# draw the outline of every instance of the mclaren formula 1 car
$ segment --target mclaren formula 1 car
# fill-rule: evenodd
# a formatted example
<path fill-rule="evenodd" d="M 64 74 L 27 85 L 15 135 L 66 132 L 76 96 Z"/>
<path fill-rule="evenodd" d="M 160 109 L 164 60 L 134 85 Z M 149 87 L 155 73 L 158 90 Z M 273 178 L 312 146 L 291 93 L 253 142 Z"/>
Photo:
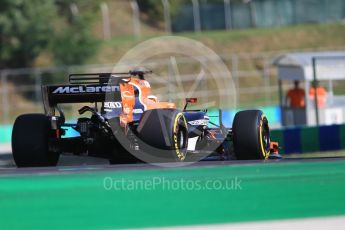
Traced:
<path fill-rule="evenodd" d="M 197 98 L 187 98 L 183 109 L 179 110 L 173 102 L 160 102 L 156 96 L 151 95 L 151 88 L 149 82 L 143 77 L 151 71 L 141 68 L 125 73 L 77 74 L 70 74 L 68 85 L 54 85 L 42 86 L 42 92 L 45 114 L 25 114 L 18 117 L 14 124 L 12 136 L 12 148 L 14 160 L 18 167 L 53 166 L 57 164 L 60 154 L 65 153 L 77 155 L 87 155 L 105 158 L 114 164 L 141 162 L 177 162 L 194 161 L 215 158 L 224 160 L 235 159 L 266 159 L 271 155 L 277 153 L 277 144 L 270 141 L 270 133 L 267 118 L 260 110 L 251 110 L 241 111 L 236 114 L 231 128 L 227 128 L 222 124 L 221 110 L 218 124 L 212 123 L 207 114 L 207 110 L 188 110 L 188 104 L 197 102 Z M 65 103 L 91 103 L 92 107 L 83 105 L 79 110 L 80 117 L 74 122 L 66 123 L 64 113 L 60 107 Z M 74 131 L 74 135 L 70 135 L 70 130 Z"/>

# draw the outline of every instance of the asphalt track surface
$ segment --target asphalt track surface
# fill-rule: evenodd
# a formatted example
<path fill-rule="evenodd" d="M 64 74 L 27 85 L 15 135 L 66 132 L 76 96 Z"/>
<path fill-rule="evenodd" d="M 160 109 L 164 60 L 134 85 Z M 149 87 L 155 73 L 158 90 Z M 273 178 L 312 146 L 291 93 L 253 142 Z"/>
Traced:
<path fill-rule="evenodd" d="M 0 155 L 1 168 L 0 166 L 0 203 L 1 211 L 0 220 L 2 229 L 74 229 L 78 228 L 89 229 L 106 229 L 125 228 L 206 225 L 262 221 L 287 220 L 291 219 L 340 216 L 345 215 L 345 158 L 289 159 L 258 161 L 214 161 L 200 162 L 184 167 L 174 167 L 170 164 L 162 167 L 145 164 L 125 165 L 110 165 L 98 159 L 68 156 L 60 158 L 59 167 L 17 169 L 12 163 L 11 154 Z"/>
<path fill-rule="evenodd" d="M 118 165 L 110 165 L 108 160 L 94 157 L 83 156 L 61 155 L 57 167 L 47 167 L 25 168 L 17 168 L 15 164 L 11 153 L 2 153 L 0 156 L 0 176 L 7 176 L 23 174 L 56 174 L 85 173 L 99 171 L 113 171 L 136 170 L 140 170 L 160 168 L 171 168 L 180 167 L 180 165 L 176 163 L 155 164 L 155 165 L 143 163 Z M 262 160 L 234 160 L 228 161 L 210 160 L 192 163 L 182 167 L 191 167 L 216 166 L 229 165 L 262 164 L 282 163 L 293 162 L 317 162 L 336 161 L 340 159 L 345 159 L 342 157 L 322 157 L 306 158 L 302 157 L 298 158 L 292 158 L 284 157 L 281 159 L 272 159 L 264 161 Z"/>

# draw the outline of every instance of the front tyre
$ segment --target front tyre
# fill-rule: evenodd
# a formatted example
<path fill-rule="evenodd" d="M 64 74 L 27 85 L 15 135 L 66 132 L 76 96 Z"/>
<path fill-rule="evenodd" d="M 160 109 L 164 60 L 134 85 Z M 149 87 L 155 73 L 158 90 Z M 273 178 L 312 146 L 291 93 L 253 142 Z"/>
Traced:
<path fill-rule="evenodd" d="M 56 166 L 59 158 L 59 154 L 54 152 L 49 151 L 49 137 L 51 136 L 51 132 L 50 119 L 43 114 L 26 114 L 18 117 L 15 122 L 13 127 L 12 136 L 12 147 L 13 157 L 15 162 L 18 167 L 37 167 L 52 166 Z"/>
<path fill-rule="evenodd" d="M 232 131 L 233 133 L 233 138 L 234 152 L 237 159 L 242 160 L 248 160 L 267 159 L 269 155 L 270 149 L 270 135 L 269 130 L 268 121 L 266 117 L 261 110 L 247 110 L 245 111 L 241 111 L 236 114 L 233 123 Z"/>

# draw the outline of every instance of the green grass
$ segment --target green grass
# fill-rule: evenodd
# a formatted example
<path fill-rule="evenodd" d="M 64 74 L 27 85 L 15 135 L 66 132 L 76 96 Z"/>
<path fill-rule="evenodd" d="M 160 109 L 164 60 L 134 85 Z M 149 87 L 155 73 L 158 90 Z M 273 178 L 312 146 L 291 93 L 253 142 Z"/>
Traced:
<path fill-rule="evenodd" d="M 185 33 L 177 33 L 173 35 L 186 37 L 197 40 L 202 42 L 219 54 L 238 52 L 236 53 L 247 52 L 253 53 L 258 52 L 266 52 L 288 50 L 315 49 L 324 48 L 337 48 L 345 46 L 345 25 L 342 23 L 332 23 L 328 24 L 307 24 L 276 28 L 264 28 L 224 31 L 205 31 L 198 33 L 191 32 Z M 100 50 L 99 55 L 91 61 L 105 62 L 109 64 L 109 61 L 119 58 L 129 49 L 133 47 L 140 42 L 156 36 L 165 35 L 162 31 L 144 36 L 139 40 L 129 35 L 115 37 L 110 41 L 103 44 L 103 48 Z"/>
<path fill-rule="evenodd" d="M 345 176 L 345 160 L 340 161 L 305 163 L 301 162 L 272 164 L 256 164 L 221 166 L 212 166 L 197 168 L 182 168 L 120 171 L 92 172 L 80 174 L 44 175 L 29 175 L 1 176 L 0 181 L 0 203 L 1 211 L 0 220 L 3 229 L 62 229 L 106 229 L 205 224 L 239 222 L 341 215 L 345 215 L 345 188 L 344 184 Z M 108 190 L 104 188 L 104 178 L 110 178 L 117 183 L 115 188 L 107 184 Z M 223 187 L 205 187 L 209 181 L 217 183 L 222 186 L 228 185 L 227 189 Z M 137 183 L 136 189 L 130 189 L 132 183 Z M 197 184 L 201 186 L 198 190 Z"/>

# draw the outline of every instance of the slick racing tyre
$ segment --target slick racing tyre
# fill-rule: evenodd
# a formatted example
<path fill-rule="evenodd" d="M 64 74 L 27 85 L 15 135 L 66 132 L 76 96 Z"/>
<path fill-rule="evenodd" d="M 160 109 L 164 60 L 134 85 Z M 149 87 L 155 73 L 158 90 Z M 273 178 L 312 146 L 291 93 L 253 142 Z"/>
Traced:
<path fill-rule="evenodd" d="M 246 111 L 241 111 L 236 114 L 233 122 L 233 126 L 232 130 L 233 134 L 233 142 L 235 157 L 240 160 L 244 160 L 267 159 L 270 151 L 270 143 L 269 128 L 267 119 L 263 113 L 259 110 L 248 110 Z"/>
<path fill-rule="evenodd" d="M 188 140 L 188 127 L 186 119 L 182 112 L 174 109 L 156 109 L 152 110 L 149 110 L 144 113 L 138 127 L 138 135 L 141 141 L 144 142 L 141 146 L 145 153 L 153 156 L 154 161 L 161 162 L 169 162 L 173 161 L 177 162 L 181 162 L 186 160 Z"/>
<path fill-rule="evenodd" d="M 59 153 L 49 152 L 49 136 L 51 135 L 50 128 L 50 122 L 49 118 L 43 114 L 26 114 L 18 117 L 15 122 L 13 127 L 12 136 L 12 147 L 13 157 L 15 162 L 18 167 L 33 167 L 56 166 L 59 158 Z"/>

